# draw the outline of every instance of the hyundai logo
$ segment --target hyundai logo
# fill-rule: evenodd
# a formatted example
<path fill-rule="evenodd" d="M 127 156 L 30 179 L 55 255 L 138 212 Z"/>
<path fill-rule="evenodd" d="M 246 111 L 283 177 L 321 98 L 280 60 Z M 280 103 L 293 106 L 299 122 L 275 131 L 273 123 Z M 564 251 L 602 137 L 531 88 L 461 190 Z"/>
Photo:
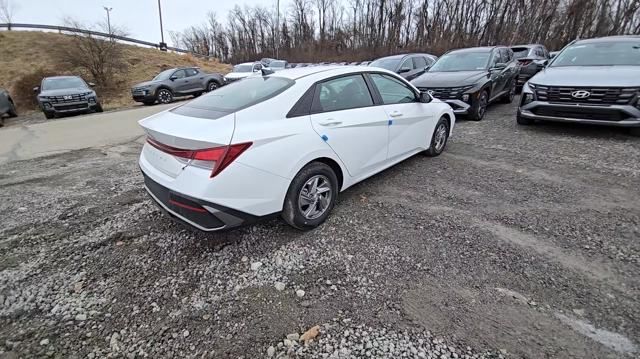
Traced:
<path fill-rule="evenodd" d="M 573 98 L 580 99 L 584 99 L 590 97 L 591 93 L 587 91 L 583 90 L 577 90 L 579 91 L 575 91 L 571 94 Z"/>

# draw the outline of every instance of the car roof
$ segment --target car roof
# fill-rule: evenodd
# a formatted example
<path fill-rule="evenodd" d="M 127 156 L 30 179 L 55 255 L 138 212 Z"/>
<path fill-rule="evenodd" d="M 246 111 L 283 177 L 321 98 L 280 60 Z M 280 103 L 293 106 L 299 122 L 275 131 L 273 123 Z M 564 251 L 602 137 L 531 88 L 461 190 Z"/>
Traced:
<path fill-rule="evenodd" d="M 61 76 L 52 76 L 43 78 L 43 80 L 46 79 L 57 79 L 74 78 L 81 78 L 80 76 L 70 75 L 65 75 Z"/>
<path fill-rule="evenodd" d="M 640 35 L 619 35 L 615 36 L 611 36 L 595 38 L 588 39 L 576 40 L 575 43 L 583 44 L 588 43 L 598 43 L 614 41 L 621 41 L 636 42 L 640 41 Z"/>
<path fill-rule="evenodd" d="M 467 48 L 455 49 L 448 52 L 448 53 L 457 52 L 457 53 L 464 52 L 470 52 L 468 53 L 475 52 L 489 52 L 496 48 L 505 47 L 503 46 L 485 46 L 481 47 L 475 47 Z"/>
<path fill-rule="evenodd" d="M 509 47 L 512 48 L 531 48 L 539 46 L 544 46 L 540 44 L 523 44 L 521 45 L 513 45 Z"/>
<path fill-rule="evenodd" d="M 304 77 L 308 77 L 318 75 L 323 78 L 341 75 L 351 73 L 374 72 L 386 72 L 392 74 L 393 72 L 382 69 L 351 65 L 326 65 L 324 66 L 298 67 L 291 69 L 282 70 L 270 75 L 271 76 L 284 77 L 292 80 L 296 80 Z"/>
<path fill-rule="evenodd" d="M 424 53 L 407 53 L 405 54 L 400 54 L 387 56 L 379 58 L 378 59 L 378 60 L 383 59 L 401 59 L 407 56 L 419 55 L 424 56 L 431 57 L 435 56 L 430 54 Z"/>

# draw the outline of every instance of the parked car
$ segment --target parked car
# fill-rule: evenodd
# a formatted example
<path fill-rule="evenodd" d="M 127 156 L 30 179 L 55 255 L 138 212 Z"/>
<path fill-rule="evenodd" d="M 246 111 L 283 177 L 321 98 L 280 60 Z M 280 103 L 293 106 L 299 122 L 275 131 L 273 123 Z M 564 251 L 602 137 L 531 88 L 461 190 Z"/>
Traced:
<path fill-rule="evenodd" d="M 480 47 L 453 50 L 440 57 L 432 67 L 426 73 L 411 82 L 422 91 L 430 91 L 434 96 L 448 103 L 453 109 L 455 114 L 466 115 L 469 119 L 478 121 L 483 119 L 488 104 L 497 100 L 507 103 L 511 102 L 515 96 L 518 72 L 518 67 L 513 58 L 513 53 L 508 47 L 500 46 Z"/>
<path fill-rule="evenodd" d="M 4 125 L 4 116 L 13 117 L 17 117 L 17 112 L 15 104 L 7 90 L 0 88 L 0 127 Z"/>
<path fill-rule="evenodd" d="M 91 88 L 95 84 L 86 82 L 78 76 L 56 76 L 43 78 L 40 86 L 34 88 L 39 106 L 48 120 L 60 115 L 93 112 L 102 112 L 103 110 L 100 102 L 95 91 Z"/>
<path fill-rule="evenodd" d="M 535 44 L 531 44 L 529 45 L 520 45 L 512 46 L 511 49 L 514 53 L 514 57 L 520 66 L 520 70 L 517 83 L 517 90 L 520 91 L 523 85 L 549 62 L 550 56 L 548 51 L 543 45 Z"/>
<path fill-rule="evenodd" d="M 226 83 L 231 83 L 238 80 L 254 75 L 260 72 L 264 65 L 260 62 L 246 62 L 248 63 L 243 63 L 235 65 L 230 73 L 225 75 Z"/>
<path fill-rule="evenodd" d="M 372 61 L 363 61 L 357 66 L 368 66 L 370 65 Z"/>
<path fill-rule="evenodd" d="M 633 128 L 632 132 L 636 134 L 640 131 L 640 36 L 616 36 L 574 41 L 566 47 L 552 60 L 548 66 L 532 78 L 524 85 L 516 121 L 522 125 L 531 125 L 537 120 L 582 123 L 600 125 L 627 127 Z"/>
<path fill-rule="evenodd" d="M 287 61 L 283 60 L 272 60 L 269 64 L 268 66 L 271 70 L 278 71 L 286 69 L 288 66 L 289 65 Z"/>
<path fill-rule="evenodd" d="M 232 228 L 275 213 L 281 213 L 285 221 L 296 228 L 307 230 L 320 225 L 327 217 L 335 204 L 338 193 L 367 178 L 403 160 L 421 152 L 434 157 L 443 152 L 455 122 L 454 114 L 448 105 L 418 90 L 403 78 L 390 71 L 368 67 L 309 67 L 248 78 L 221 88 L 214 95 L 205 95 L 183 105 L 139 121 L 148 136 L 139 160 L 147 192 L 172 217 L 200 230 L 213 231 Z"/>
<path fill-rule="evenodd" d="M 369 66 L 384 68 L 397 73 L 409 81 L 423 74 L 430 66 L 434 64 L 437 58 L 435 55 L 413 53 L 409 54 L 396 55 L 380 58 L 370 63 Z"/>
<path fill-rule="evenodd" d="M 195 67 L 186 67 L 182 68 L 174 68 L 163 71 L 157 75 L 150 81 L 137 84 L 132 87 L 131 91 L 134 101 L 143 103 L 146 105 L 152 105 L 157 102 L 164 104 L 171 103 L 175 97 L 186 96 L 198 96 L 205 92 L 210 92 L 224 85 L 224 79 L 222 75 L 217 73 L 208 74 Z"/>

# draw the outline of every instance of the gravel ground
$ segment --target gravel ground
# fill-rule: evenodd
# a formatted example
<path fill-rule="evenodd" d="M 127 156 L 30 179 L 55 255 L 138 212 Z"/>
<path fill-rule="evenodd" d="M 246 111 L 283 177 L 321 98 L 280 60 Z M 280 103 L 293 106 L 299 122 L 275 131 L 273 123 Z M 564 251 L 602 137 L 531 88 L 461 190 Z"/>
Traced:
<path fill-rule="evenodd" d="M 624 130 L 551 124 L 518 128 L 513 105 L 493 106 L 484 122 L 460 122 L 445 154 L 436 158 L 416 156 L 342 193 L 331 217 L 320 229 L 304 233 L 290 228 L 278 219 L 221 234 L 193 233 L 167 219 L 146 196 L 136 162 L 140 142 L 0 165 L 0 219 L 0 357 L 98 358 L 102 357 L 361 358 L 634 358 L 640 350 L 640 139 L 628 136 Z"/>

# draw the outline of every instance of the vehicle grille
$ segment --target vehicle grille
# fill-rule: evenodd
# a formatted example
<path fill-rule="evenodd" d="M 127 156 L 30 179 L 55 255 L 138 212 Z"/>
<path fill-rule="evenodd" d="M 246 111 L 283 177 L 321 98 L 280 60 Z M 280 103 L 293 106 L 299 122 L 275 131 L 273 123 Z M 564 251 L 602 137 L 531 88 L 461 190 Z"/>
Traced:
<path fill-rule="evenodd" d="M 594 104 L 623 105 L 628 104 L 633 100 L 640 90 L 640 88 L 609 88 L 567 87 L 545 86 L 530 84 L 530 86 L 535 93 L 538 100 L 543 101 L 565 103 L 583 103 Z M 572 94 L 577 91 L 586 91 L 591 94 L 585 98 L 574 98 Z"/>
<path fill-rule="evenodd" d="M 54 104 L 63 103 L 71 103 L 87 101 L 87 97 L 85 96 L 88 94 L 73 94 L 75 95 L 53 96 L 48 96 L 47 99 L 50 103 Z"/>
<path fill-rule="evenodd" d="M 54 106 L 55 110 L 62 111 L 68 110 L 83 109 L 88 109 L 88 104 L 86 103 L 81 103 L 77 104 L 55 104 Z"/>
<path fill-rule="evenodd" d="M 458 99 L 464 92 L 473 86 L 466 86 L 464 87 L 452 87 L 442 88 L 420 87 L 417 88 L 422 92 L 431 92 L 432 96 L 438 99 L 444 100 L 449 99 Z"/>
<path fill-rule="evenodd" d="M 569 108 L 565 107 L 547 106 L 539 106 L 531 110 L 532 113 L 540 116 L 557 117 L 588 120 L 607 121 L 622 121 L 630 116 L 625 113 L 616 109 L 581 107 Z"/>

